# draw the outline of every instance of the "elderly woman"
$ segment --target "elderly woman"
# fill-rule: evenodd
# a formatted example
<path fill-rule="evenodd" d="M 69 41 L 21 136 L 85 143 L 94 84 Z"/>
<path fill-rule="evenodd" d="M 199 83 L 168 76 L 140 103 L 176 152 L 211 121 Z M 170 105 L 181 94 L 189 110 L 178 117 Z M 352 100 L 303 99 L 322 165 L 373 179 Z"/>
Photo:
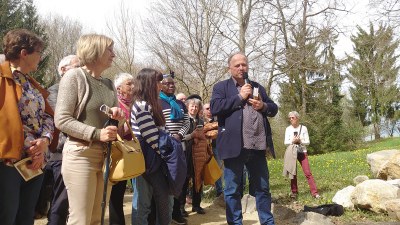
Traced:
<path fill-rule="evenodd" d="M 30 157 L 32 162 L 28 165 L 28 170 L 39 170 L 44 165 L 44 154 L 47 150 L 51 140 L 54 127 L 52 116 L 53 112 L 44 98 L 49 94 L 31 77 L 27 74 L 36 70 L 40 61 L 44 45 L 43 41 L 36 34 L 24 29 L 16 29 L 8 32 L 3 39 L 3 48 L 5 56 L 5 61 L 1 63 L 0 72 L 0 102 L 0 141 L 0 220 L 2 225 L 25 225 L 34 223 L 34 211 L 43 179 L 43 175 L 36 176 L 26 182 L 14 166 L 14 162 Z"/>
<path fill-rule="evenodd" d="M 102 77 L 103 71 L 110 67 L 115 56 L 113 48 L 113 40 L 103 35 L 90 34 L 81 36 L 77 44 L 77 55 L 81 63 L 82 67 L 68 70 L 61 80 L 59 87 L 58 100 L 56 105 L 55 120 L 56 127 L 68 135 L 63 151 L 62 172 L 64 181 L 67 191 L 70 209 L 68 224 L 100 224 L 101 218 L 101 206 L 104 180 L 102 169 L 106 147 L 105 143 L 116 139 L 118 127 L 114 126 L 103 127 L 110 117 L 114 119 L 121 120 L 125 118 L 123 111 L 118 106 L 116 90 L 111 80 Z M 100 108 L 103 104 L 112 107 L 109 115 L 100 112 Z"/>
<path fill-rule="evenodd" d="M 126 73 L 119 73 L 114 79 L 114 85 L 117 91 L 119 106 L 124 112 L 126 120 L 130 122 L 130 117 L 132 104 L 133 90 L 133 75 Z M 124 195 L 126 188 L 127 180 L 119 182 L 112 187 L 109 205 L 109 212 L 110 224 L 125 225 L 125 221 L 123 207 L 123 203 Z M 132 136 L 131 131 L 124 125 L 123 138 L 126 140 L 131 140 Z"/>
<path fill-rule="evenodd" d="M 288 146 L 285 153 L 284 164 L 284 171 L 283 175 L 288 176 L 291 180 L 291 192 L 290 197 L 296 199 L 298 193 L 297 178 L 297 174 L 296 159 L 300 162 L 301 166 L 306 177 L 310 188 L 311 194 L 314 198 L 320 198 L 320 194 L 319 196 L 316 185 L 310 169 L 310 166 L 308 161 L 307 152 L 305 145 L 309 145 L 310 143 L 307 127 L 299 123 L 300 116 L 298 112 L 293 111 L 288 114 L 291 126 L 286 127 L 284 144 Z M 302 152 L 297 152 L 297 145 L 302 149 Z"/>
<path fill-rule="evenodd" d="M 200 205 L 201 202 L 203 169 L 206 162 L 209 158 L 210 154 L 207 150 L 207 142 L 204 135 L 203 128 L 204 122 L 199 115 L 200 109 L 202 109 L 202 105 L 200 96 L 196 95 L 190 95 L 185 102 L 187 107 L 190 120 L 190 127 L 187 135 L 185 135 L 183 140 L 185 141 L 186 149 L 185 154 L 186 152 L 187 165 L 188 169 L 187 180 L 186 180 L 180 197 L 181 209 L 182 214 L 187 216 L 187 213 L 184 208 L 186 201 L 187 187 L 188 189 L 189 179 L 192 179 L 192 212 L 196 212 L 199 214 L 205 214 L 204 209 Z"/>

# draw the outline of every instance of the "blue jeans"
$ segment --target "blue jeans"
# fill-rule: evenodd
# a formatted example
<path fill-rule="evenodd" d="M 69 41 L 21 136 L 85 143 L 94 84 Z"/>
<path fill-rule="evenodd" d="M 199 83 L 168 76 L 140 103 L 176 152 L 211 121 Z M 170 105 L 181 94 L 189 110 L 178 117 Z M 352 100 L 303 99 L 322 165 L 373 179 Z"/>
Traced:
<path fill-rule="evenodd" d="M 157 224 L 162 225 L 169 225 L 171 221 L 171 208 L 169 192 L 168 186 L 166 178 L 160 168 L 159 170 L 149 175 L 142 174 L 144 175 L 132 179 L 132 187 L 134 192 L 133 196 L 132 205 L 132 215 L 131 219 L 133 224 L 147 225 L 148 223 L 147 218 L 151 211 L 151 202 L 153 197 L 156 205 L 156 218 Z"/>
<path fill-rule="evenodd" d="M 25 181 L 15 168 L 4 165 L 4 163 L 0 162 L 0 223 L 3 225 L 30 225 L 34 224 L 34 211 L 39 195 L 44 176 L 43 173 L 27 182 Z"/>
<path fill-rule="evenodd" d="M 223 189 L 222 180 L 221 178 L 219 179 L 215 182 L 216 194 L 217 197 L 223 193 Z M 217 148 L 215 148 L 217 147 L 213 148 L 214 158 L 215 158 L 217 162 L 221 169 L 222 164 L 220 158 L 219 160 L 219 156 Z"/>
<path fill-rule="evenodd" d="M 271 196 L 269 188 L 269 174 L 268 167 L 265 155 L 265 151 L 243 149 L 238 157 L 226 159 L 224 161 L 224 170 L 225 190 L 224 190 L 226 206 L 226 215 L 228 224 L 233 225 L 242 225 L 242 216 L 241 195 L 240 193 L 244 166 L 246 166 L 249 174 L 249 184 L 254 193 L 256 200 L 256 206 L 260 222 L 261 225 L 274 225 L 274 219 L 271 210 Z"/>

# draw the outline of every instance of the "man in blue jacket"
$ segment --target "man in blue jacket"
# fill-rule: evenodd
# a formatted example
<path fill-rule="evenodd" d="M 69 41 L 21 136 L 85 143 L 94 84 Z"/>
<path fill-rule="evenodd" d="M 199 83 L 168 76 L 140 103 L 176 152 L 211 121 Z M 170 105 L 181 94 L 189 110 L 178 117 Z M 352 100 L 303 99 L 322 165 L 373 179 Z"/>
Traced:
<path fill-rule="evenodd" d="M 218 117 L 218 132 L 217 143 L 220 159 L 224 160 L 224 172 L 225 188 L 224 192 L 226 205 L 226 216 L 228 224 L 242 225 L 242 212 L 240 188 L 244 166 L 248 167 L 250 192 L 256 199 L 256 205 L 261 225 L 274 225 L 274 220 L 271 211 L 271 196 L 269 188 L 269 175 L 268 166 L 266 160 L 266 151 L 269 150 L 274 155 L 270 124 L 267 117 L 272 117 L 277 114 L 278 108 L 276 104 L 268 97 L 264 88 L 256 82 L 251 82 L 243 76 L 248 70 L 248 58 L 242 53 L 236 53 L 229 57 L 228 61 L 229 71 L 231 78 L 220 82 L 214 86 L 211 101 L 211 111 L 213 115 Z M 253 89 L 258 89 L 259 94 L 253 97 Z"/>

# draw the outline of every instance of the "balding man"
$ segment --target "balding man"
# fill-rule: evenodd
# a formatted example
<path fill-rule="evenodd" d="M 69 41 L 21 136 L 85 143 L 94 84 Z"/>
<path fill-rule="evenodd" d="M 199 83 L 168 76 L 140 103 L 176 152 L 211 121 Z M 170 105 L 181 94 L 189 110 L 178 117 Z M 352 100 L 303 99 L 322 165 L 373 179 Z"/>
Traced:
<path fill-rule="evenodd" d="M 47 165 L 51 170 L 53 174 L 54 179 L 53 194 L 51 206 L 49 210 L 48 217 L 48 225 L 66 224 L 67 219 L 68 215 L 68 206 L 69 208 L 67 193 L 63 180 L 61 173 L 62 157 L 62 152 L 64 144 L 66 137 L 61 133 L 59 137 L 59 142 L 56 149 L 50 149 L 50 158 L 48 161 Z M 57 69 L 59 76 L 62 78 L 65 73 L 70 69 L 79 67 L 80 63 L 78 57 L 74 55 L 70 55 L 63 58 L 60 62 Z M 51 93 L 48 98 L 49 103 L 53 109 L 55 109 L 59 87 L 59 83 L 56 83 L 47 90 Z"/>
<path fill-rule="evenodd" d="M 214 86 L 211 101 L 211 114 L 218 117 L 218 134 L 217 141 L 218 151 L 220 159 L 224 160 L 224 172 L 225 188 L 224 193 L 226 205 L 226 216 L 228 224 L 242 225 L 241 182 L 244 165 L 247 168 L 249 175 L 250 193 L 256 198 L 256 205 L 261 225 L 274 225 L 274 220 L 271 210 L 271 197 L 269 185 L 269 173 L 266 158 L 266 149 L 269 149 L 274 156 L 271 129 L 267 117 L 271 117 L 276 115 L 278 111 L 277 105 L 268 97 L 264 88 L 256 82 L 252 82 L 245 80 L 244 76 L 248 71 L 248 58 L 242 53 L 237 53 L 230 56 L 228 60 L 229 73 L 231 74 L 231 78 L 219 82 Z M 253 88 L 258 88 L 259 92 L 258 98 L 252 98 Z"/>

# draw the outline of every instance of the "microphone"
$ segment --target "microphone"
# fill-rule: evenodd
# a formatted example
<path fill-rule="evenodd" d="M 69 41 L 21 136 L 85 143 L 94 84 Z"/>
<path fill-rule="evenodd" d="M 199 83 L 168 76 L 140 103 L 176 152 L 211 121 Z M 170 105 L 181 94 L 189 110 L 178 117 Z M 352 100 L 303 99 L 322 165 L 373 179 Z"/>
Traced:
<path fill-rule="evenodd" d="M 250 80 L 248 78 L 248 73 L 246 72 L 243 73 L 243 79 L 244 77 L 245 84 L 250 84 Z"/>

